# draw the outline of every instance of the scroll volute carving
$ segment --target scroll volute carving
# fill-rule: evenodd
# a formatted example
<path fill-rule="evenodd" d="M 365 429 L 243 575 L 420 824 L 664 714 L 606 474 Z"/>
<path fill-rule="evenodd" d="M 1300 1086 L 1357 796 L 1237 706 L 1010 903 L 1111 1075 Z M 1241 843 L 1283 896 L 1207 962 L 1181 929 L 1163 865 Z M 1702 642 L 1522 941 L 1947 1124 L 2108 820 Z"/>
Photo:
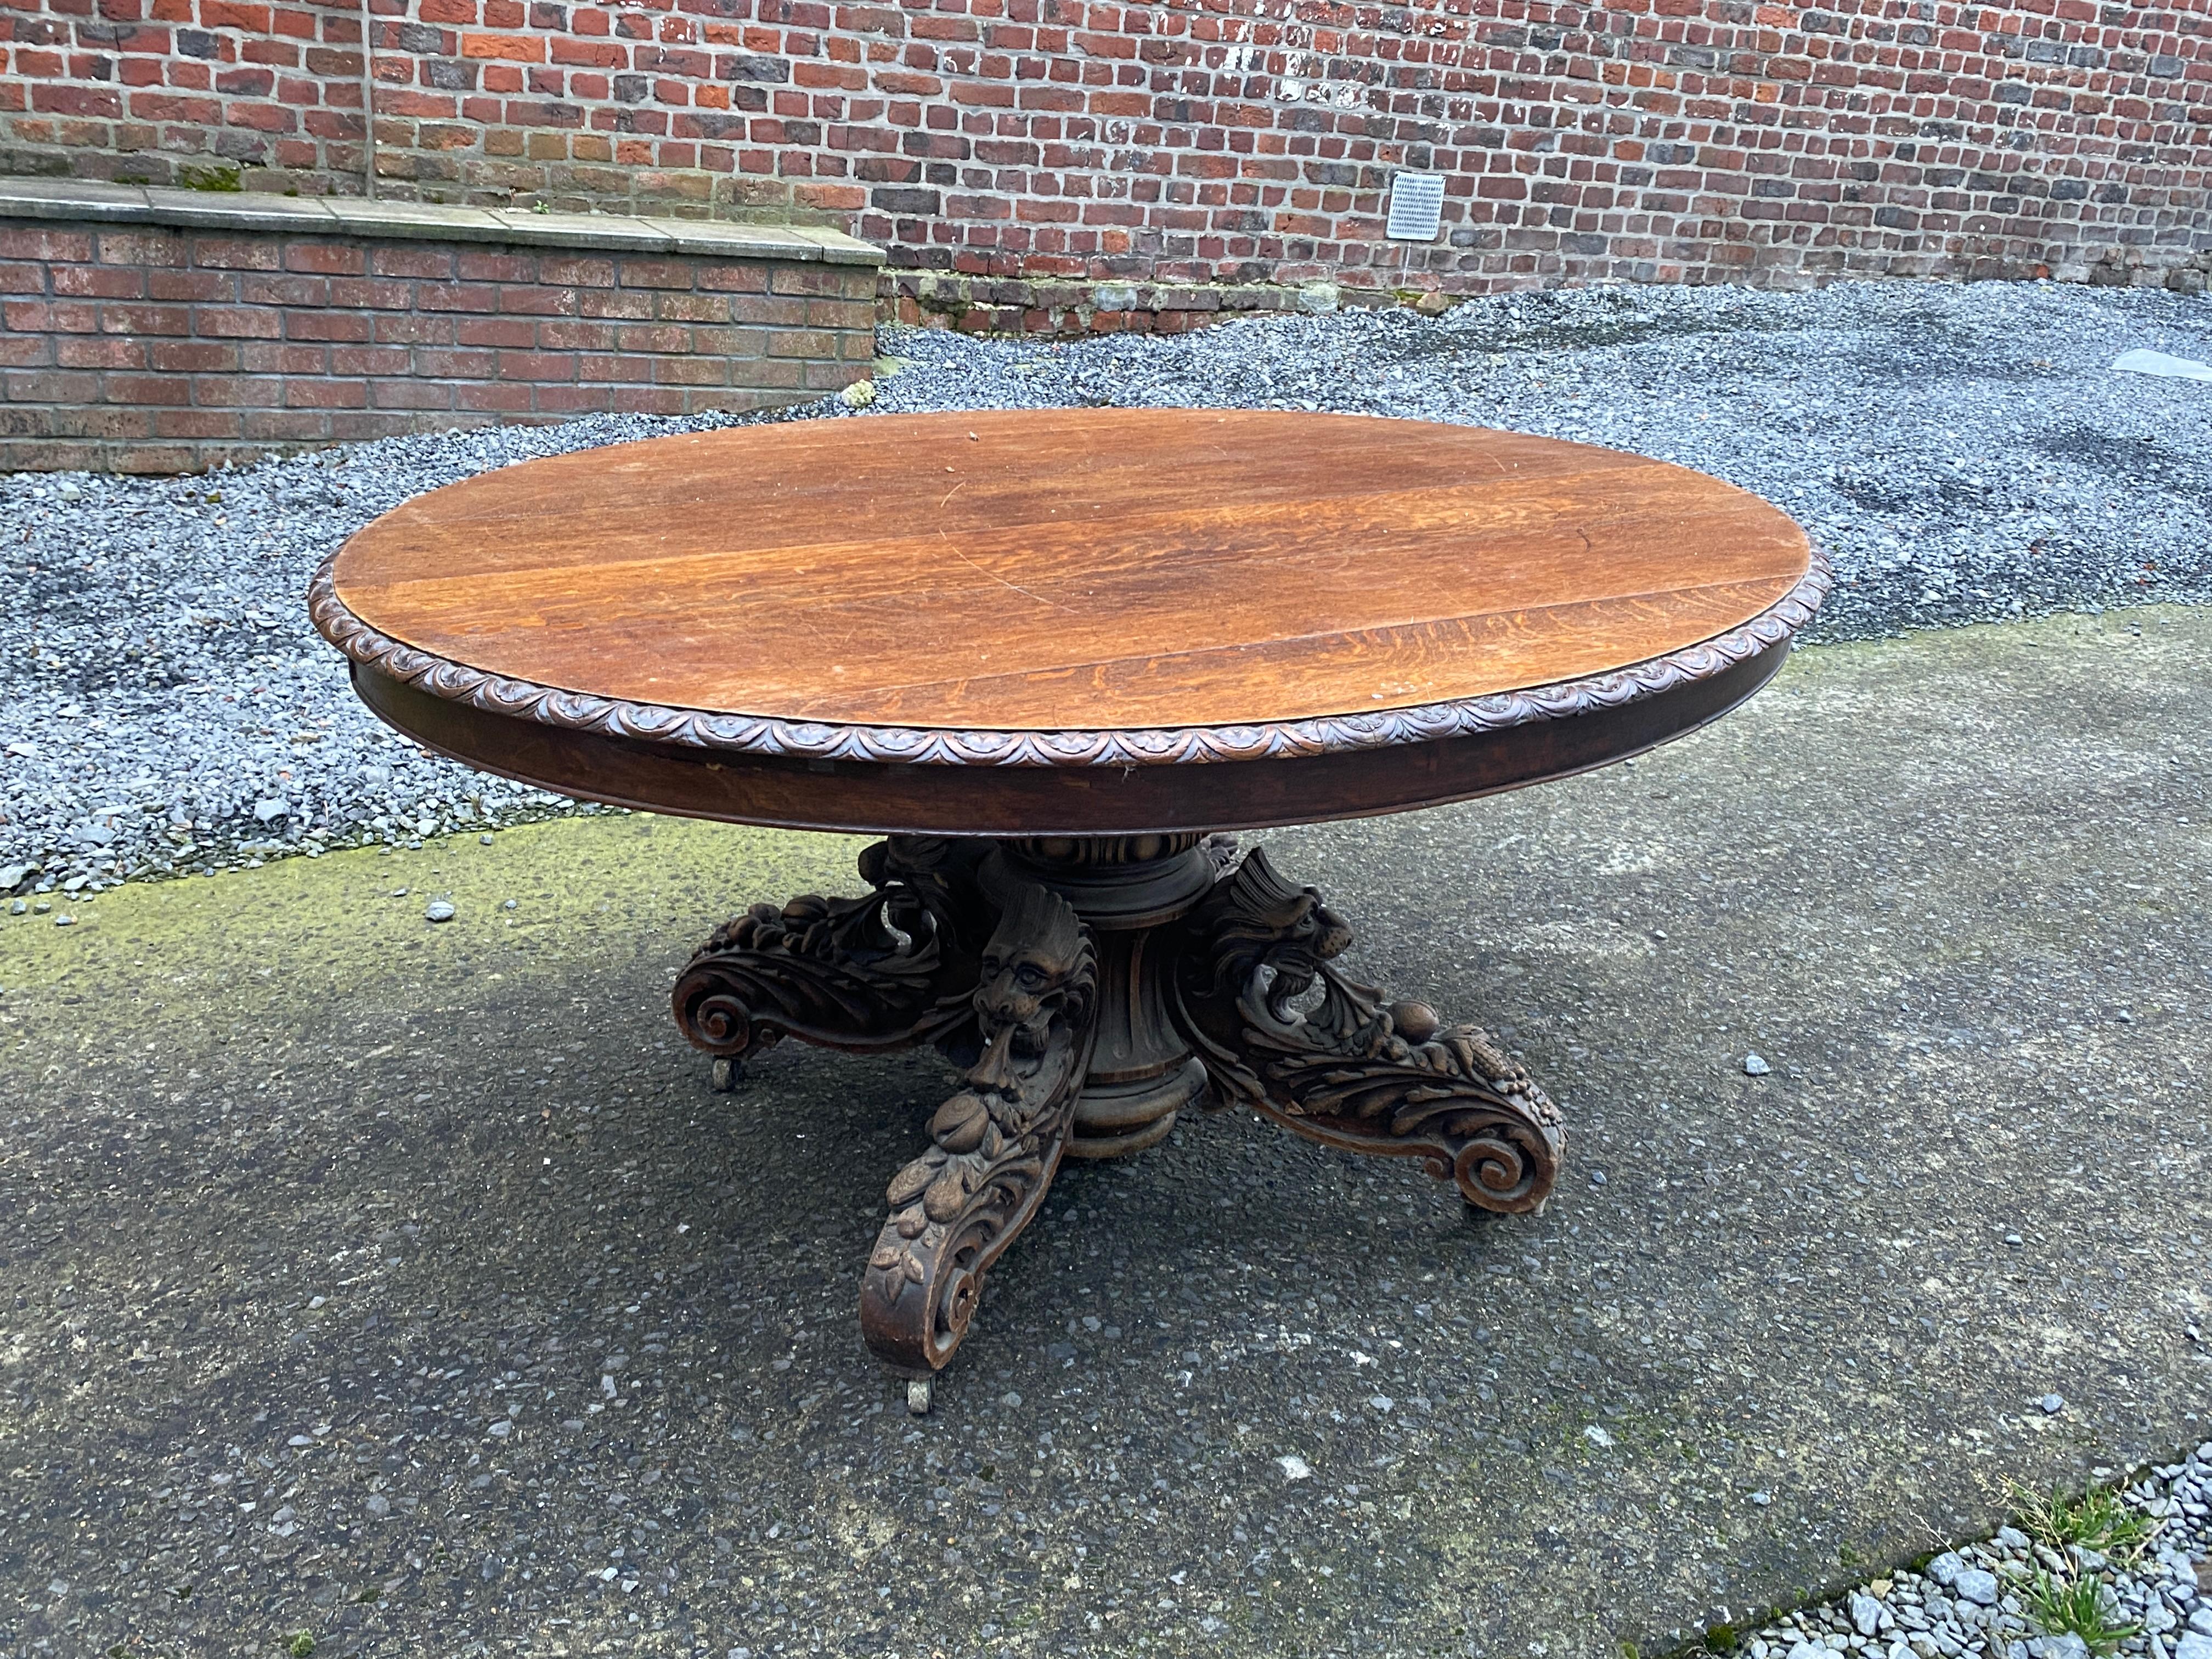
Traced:
<path fill-rule="evenodd" d="M 1289 884 L 1257 848 L 1220 880 L 1194 914 L 1169 989 L 1171 1015 L 1209 1072 L 1222 1103 L 1242 1103 L 1306 1136 L 1357 1152 L 1421 1157 L 1433 1176 L 1452 1178 L 1467 1200 L 1489 1211 L 1522 1212 L 1540 1206 L 1554 1182 L 1564 1139 L 1557 1110 L 1525 1072 L 1474 1026 L 1445 1026 L 1431 1006 L 1412 1000 L 1386 1001 L 1383 992 L 1352 981 L 1331 964 L 1352 942 L 1351 930 L 1313 889 Z"/>
<path fill-rule="evenodd" d="M 967 994 L 975 981 L 982 940 L 994 912 L 977 886 L 974 872 L 982 850 L 975 842 L 933 837 L 895 837 L 864 849 L 858 866 L 872 890 L 860 898 L 802 896 L 781 907 L 761 903 L 717 929 L 679 976 L 672 998 L 677 1023 L 691 1042 L 717 1056 L 743 1059 L 790 1035 L 810 1042 L 856 1051 L 880 1051 L 933 1041 L 958 1048 L 970 1015 Z"/>
<path fill-rule="evenodd" d="M 864 1277 L 861 1305 L 863 1335 L 879 1358 L 911 1374 L 927 1375 L 945 1364 L 969 1328 L 985 1271 L 1030 1219 L 1056 1170 L 1090 1057 L 1097 969 L 1091 937 L 1066 902 L 1042 886 L 1023 882 L 1012 887 L 981 959 L 981 977 L 972 998 L 981 1054 L 964 1075 L 963 1088 L 940 1106 L 931 1124 L 932 1146 L 895 1176 L 887 1193 L 890 1212 Z"/>

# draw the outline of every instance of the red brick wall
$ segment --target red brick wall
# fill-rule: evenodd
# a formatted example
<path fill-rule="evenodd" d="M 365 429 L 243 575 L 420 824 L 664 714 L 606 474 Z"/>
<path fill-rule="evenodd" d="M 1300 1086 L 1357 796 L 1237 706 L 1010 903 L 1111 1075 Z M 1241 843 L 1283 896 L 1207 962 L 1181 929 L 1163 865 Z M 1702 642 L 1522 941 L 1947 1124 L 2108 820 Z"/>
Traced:
<path fill-rule="evenodd" d="M 284 449 L 490 422 L 551 422 L 596 411 L 678 413 L 748 409 L 823 395 L 866 373 L 873 352 L 874 267 L 582 252 L 542 248 L 0 220 L 0 471 L 82 468 L 138 472 L 185 471 Z"/>
<path fill-rule="evenodd" d="M 1390 6 L 1364 0 L 367 0 L 375 15 L 376 158 L 385 194 L 617 210 L 819 217 L 889 247 L 906 301 L 981 322 L 1113 325 L 1151 313 L 1158 295 L 1099 283 L 1188 284 L 1174 306 L 1275 302 L 1250 283 L 1450 292 L 1606 278 L 1803 284 L 1843 275 L 2030 276 L 2198 283 L 2212 258 L 2212 20 L 2205 0 L 2151 6 L 2078 1 L 1834 0 L 1823 7 L 1718 0 L 1425 0 Z M 248 187 L 358 191 L 362 168 L 358 9 L 221 0 L 0 0 L 0 172 L 65 171 L 166 182 L 178 167 L 236 162 Z M 1443 241 L 1409 252 L 1381 237 L 1382 197 L 1392 170 L 1410 166 L 1452 174 Z"/>

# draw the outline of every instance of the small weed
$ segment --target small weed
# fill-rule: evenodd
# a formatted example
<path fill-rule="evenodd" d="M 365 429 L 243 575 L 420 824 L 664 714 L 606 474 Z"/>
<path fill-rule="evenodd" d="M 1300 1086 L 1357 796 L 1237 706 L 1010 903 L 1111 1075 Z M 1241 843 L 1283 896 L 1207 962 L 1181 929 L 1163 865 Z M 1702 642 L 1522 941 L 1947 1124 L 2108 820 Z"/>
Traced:
<path fill-rule="evenodd" d="M 2022 1599 L 2030 1620 L 2046 1635 L 2077 1634 L 2094 1655 L 2109 1653 L 2140 1630 L 2139 1625 L 2115 1623 L 2118 1611 L 2117 1601 L 2101 1581 L 2091 1576 L 2069 1581 L 2040 1570 L 2027 1587 Z"/>
<path fill-rule="evenodd" d="M 2009 1492 L 2018 1508 L 2019 1524 L 2031 1537 L 2063 1555 L 2069 1546 L 2078 1545 L 2124 1565 L 2142 1555 L 2161 1523 L 2128 1506 L 2118 1494 L 2107 1489 L 2093 1488 L 2075 1500 L 2056 1489 L 2046 1498 L 2015 1485 Z"/>
<path fill-rule="evenodd" d="M 1705 1633 L 1705 1644 L 1710 1652 L 1721 1655 L 1732 1653 L 1738 1645 L 1739 1634 L 1735 1626 L 1725 1623 L 1712 1627 Z"/>
<path fill-rule="evenodd" d="M 207 192 L 234 193 L 242 191 L 240 170 L 234 166 L 219 166 L 204 168 L 185 165 L 179 172 L 179 183 L 185 189 Z"/>
<path fill-rule="evenodd" d="M 309 1659 L 315 1650 L 316 1644 L 311 1632 L 302 1629 L 292 1633 L 285 1643 L 284 1652 L 293 1659 Z"/>

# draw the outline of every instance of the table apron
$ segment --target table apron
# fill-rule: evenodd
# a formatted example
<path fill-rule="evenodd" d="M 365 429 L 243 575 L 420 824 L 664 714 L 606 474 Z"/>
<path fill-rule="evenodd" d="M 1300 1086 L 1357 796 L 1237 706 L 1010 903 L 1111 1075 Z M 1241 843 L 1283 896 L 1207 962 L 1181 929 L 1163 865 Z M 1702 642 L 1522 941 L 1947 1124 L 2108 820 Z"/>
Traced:
<path fill-rule="evenodd" d="M 1790 649 L 1785 640 L 1717 674 L 1611 707 L 1428 742 L 1249 761 L 1134 766 L 965 766 L 814 760 L 659 744 L 503 715 L 429 695 L 361 662 L 351 667 L 356 693 L 389 725 L 426 747 L 484 771 L 580 799 L 660 813 L 775 827 L 844 832 L 1016 836 L 1091 836 L 1257 829 L 1377 815 L 1462 800 L 1575 775 L 1640 753 L 1717 719 L 1751 696 L 1778 671 Z"/>

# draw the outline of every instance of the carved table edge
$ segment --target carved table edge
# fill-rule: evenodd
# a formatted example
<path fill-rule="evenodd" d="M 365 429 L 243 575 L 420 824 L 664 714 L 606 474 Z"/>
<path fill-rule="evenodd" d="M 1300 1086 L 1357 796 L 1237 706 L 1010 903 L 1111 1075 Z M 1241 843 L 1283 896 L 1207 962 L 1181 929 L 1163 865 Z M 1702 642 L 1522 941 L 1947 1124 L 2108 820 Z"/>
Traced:
<path fill-rule="evenodd" d="M 1808 570 L 1788 593 L 1759 615 L 1711 639 L 1604 674 L 1529 688 L 1384 711 L 1246 725 L 1062 731 L 927 728 L 802 721 L 638 702 L 564 690 L 473 668 L 388 636 L 352 612 L 337 593 L 334 553 L 319 568 L 309 586 L 309 613 L 319 632 L 352 661 L 439 698 L 493 714 L 562 728 L 685 748 L 775 757 L 914 765 L 1044 767 L 1126 767 L 1252 761 L 1403 746 L 1572 717 L 1638 701 L 1715 677 L 1787 641 L 1814 616 L 1832 583 L 1827 561 L 1811 549 Z"/>

